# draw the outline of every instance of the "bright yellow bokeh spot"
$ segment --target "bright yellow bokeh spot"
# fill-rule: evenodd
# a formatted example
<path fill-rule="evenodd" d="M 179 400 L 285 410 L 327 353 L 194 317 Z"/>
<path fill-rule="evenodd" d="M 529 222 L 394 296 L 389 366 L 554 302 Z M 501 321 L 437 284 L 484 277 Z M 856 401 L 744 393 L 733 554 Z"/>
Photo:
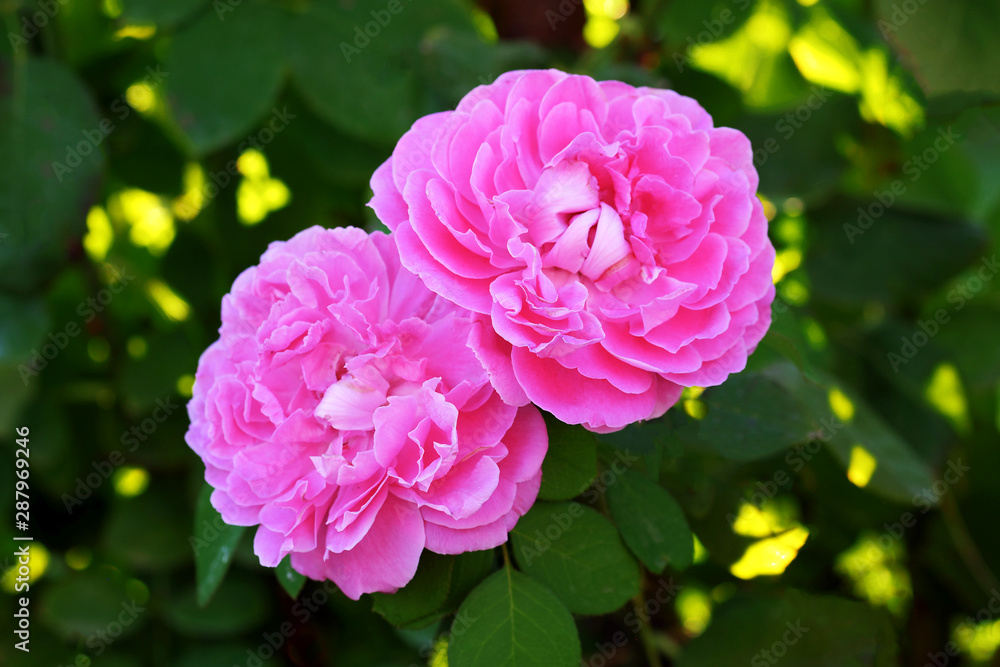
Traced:
<path fill-rule="evenodd" d="M 967 401 L 957 369 L 951 363 L 942 363 L 934 371 L 926 389 L 925 395 L 928 401 L 939 413 L 948 418 L 959 432 L 967 433 L 971 427 Z"/>
<path fill-rule="evenodd" d="M 835 570 L 853 581 L 854 593 L 873 604 L 886 607 L 893 613 L 898 615 L 904 612 L 907 602 L 913 596 L 908 572 L 903 563 L 905 559 L 905 549 L 900 539 L 895 538 L 887 532 L 877 535 L 867 533 L 860 538 L 856 544 L 838 556 L 835 563 Z M 903 530 L 902 524 L 898 524 L 898 530 Z"/>
<path fill-rule="evenodd" d="M 769 222 L 773 220 L 777 214 L 777 208 L 773 202 L 765 195 L 759 192 L 757 196 L 762 205 L 763 210 L 765 217 Z"/>
<path fill-rule="evenodd" d="M 207 182 L 204 171 L 198 163 L 190 163 L 185 166 L 183 177 L 184 192 L 173 200 L 171 207 L 174 214 L 177 218 L 186 221 L 194 219 L 207 203 L 206 198 Z"/>
<path fill-rule="evenodd" d="M 790 272 L 796 269 L 801 265 L 802 257 L 802 252 L 797 248 L 787 248 L 776 253 L 775 263 L 772 269 L 772 280 L 776 284 Z"/>
<path fill-rule="evenodd" d="M 448 644 L 448 639 L 442 636 L 436 640 L 433 647 L 433 651 L 428 663 L 428 667 L 448 667 L 448 658 L 447 654 Z"/>
<path fill-rule="evenodd" d="M 758 507 L 749 502 L 742 502 L 736 516 L 730 519 L 734 533 L 743 536 L 760 538 L 769 537 L 799 526 L 797 520 L 797 510 L 793 501 L 787 498 L 766 500 Z"/>
<path fill-rule="evenodd" d="M 749 546 L 740 559 L 730 567 L 730 572 L 735 576 L 742 579 L 750 579 L 760 576 L 771 576 L 780 575 L 790 565 L 808 538 L 810 532 L 804 526 L 797 526 L 777 536 L 761 540 Z"/>
<path fill-rule="evenodd" d="M 789 42 L 788 50 L 803 77 L 823 87 L 849 94 L 860 94 L 859 109 L 866 121 L 879 123 L 905 136 L 911 136 L 914 130 L 923 124 L 923 111 L 919 103 L 905 91 L 902 80 L 889 72 L 889 59 L 886 50 L 879 45 L 864 51 L 851 34 L 823 7 L 815 7 L 810 12 L 810 19 Z"/>
<path fill-rule="evenodd" d="M 92 260 L 99 263 L 105 260 L 114 240 L 114 231 L 107 214 L 103 208 L 96 206 L 90 209 L 87 216 L 87 232 L 83 240 L 84 248 Z"/>
<path fill-rule="evenodd" d="M 620 30 L 618 23 L 614 20 L 608 17 L 590 17 L 586 22 L 583 33 L 585 41 L 591 46 L 598 49 L 608 46 L 614 39 Z"/>
<path fill-rule="evenodd" d="M 128 87 L 125 94 L 126 100 L 130 106 L 140 113 L 145 114 L 150 112 L 156 107 L 156 95 L 152 87 L 148 84 L 143 82 L 139 82 Z"/>
<path fill-rule="evenodd" d="M 683 401 L 683 408 L 686 414 L 697 420 L 701 420 L 707 415 L 708 409 L 705 403 L 699 400 L 694 399 L 691 399 Z"/>
<path fill-rule="evenodd" d="M 852 401 L 838 388 L 834 387 L 829 390 L 828 397 L 829 404 L 835 416 L 843 422 L 852 422 L 855 411 L 855 407 Z"/>
<path fill-rule="evenodd" d="M 696 399 L 700 397 L 705 391 L 705 387 L 692 386 L 683 388 L 682 393 L 682 399 Z"/>
<path fill-rule="evenodd" d="M 173 321 L 185 321 L 190 313 L 190 306 L 185 300 L 174 292 L 168 285 L 157 279 L 152 279 L 146 283 L 146 291 L 153 302 L 164 316 Z"/>
<path fill-rule="evenodd" d="M 805 78 L 822 86 L 847 93 L 853 93 L 858 90 L 861 82 L 857 63 L 861 58 L 861 52 L 853 37 L 823 9 L 818 8 L 811 13 L 810 21 L 792 38 L 789 44 L 789 51 L 796 65 Z"/>
<path fill-rule="evenodd" d="M 147 248 L 153 255 L 162 255 L 174 240 L 176 231 L 173 216 L 164 198 L 153 193 L 138 189 L 125 189 L 111 195 L 108 201 L 108 212 L 112 218 L 130 227 L 129 238 L 134 245 Z"/>
<path fill-rule="evenodd" d="M 50 554 L 43 544 L 37 541 L 25 541 L 17 543 L 16 549 L 24 545 L 29 545 L 28 564 L 21 564 L 16 557 L 12 558 L 12 564 L 3 575 L 0 586 L 5 592 L 12 594 L 24 591 L 17 591 L 17 585 L 26 583 L 31 586 L 45 574 L 49 563 Z M 24 573 L 20 571 L 21 566 L 27 568 L 27 576 L 23 578 Z M 18 581 L 18 577 L 23 577 L 22 581 Z"/>
<path fill-rule="evenodd" d="M 617 20 L 625 16 L 629 9 L 629 4 L 628 0 L 604 0 L 603 5 L 604 13 L 611 18 Z"/>
<path fill-rule="evenodd" d="M 972 660 L 981 663 L 986 663 L 993 657 L 1000 645 L 1000 619 L 993 621 L 986 621 L 973 626 L 966 624 L 959 625 L 953 633 L 953 637 L 960 650 L 970 656 Z"/>
<path fill-rule="evenodd" d="M 290 192 L 286 185 L 280 180 L 270 177 L 268 164 L 262 152 L 250 148 L 243 153 L 237 161 L 237 165 L 244 178 L 240 183 L 236 195 L 238 216 L 243 224 L 254 225 L 264 220 L 269 213 L 287 205 L 291 197 Z"/>
<path fill-rule="evenodd" d="M 855 444 L 852 448 L 848 467 L 847 476 L 850 481 L 857 486 L 863 488 L 868 484 L 877 467 L 877 459 L 861 445 Z"/>
<path fill-rule="evenodd" d="M 675 602 L 675 609 L 683 627 L 688 635 L 692 637 L 700 635 L 707 627 L 711 621 L 712 609 L 712 601 L 708 594 L 701 590 L 692 586 L 687 586 L 678 593 Z"/>
<path fill-rule="evenodd" d="M 195 383 L 195 379 L 194 375 L 188 374 L 183 375 L 177 380 L 176 387 L 180 395 L 189 398 L 193 396 L 193 387 Z"/>
<path fill-rule="evenodd" d="M 79 571 L 85 570 L 92 562 L 93 558 L 91 550 L 84 546 L 76 546 L 69 549 L 64 555 L 64 559 L 68 567 L 74 570 Z"/>
<path fill-rule="evenodd" d="M 144 468 L 128 466 L 123 466 L 116 470 L 112 478 L 112 482 L 115 492 L 119 495 L 125 497 L 133 497 L 143 494 L 148 487 L 150 479 L 149 473 Z"/>
<path fill-rule="evenodd" d="M 693 536 L 694 547 L 693 550 L 693 563 L 696 564 L 704 562 L 708 557 L 708 551 L 695 534 Z"/>
<path fill-rule="evenodd" d="M 905 136 L 909 136 L 924 123 L 924 116 L 922 107 L 914 98 L 906 93 L 900 77 L 890 75 L 888 54 L 879 48 L 874 48 L 866 52 L 861 62 L 861 88 L 862 98 L 859 106 L 862 116 L 865 120 L 877 122 Z"/>
<path fill-rule="evenodd" d="M 153 37 L 156 33 L 156 26 L 153 24 L 134 24 L 123 26 L 116 31 L 114 35 L 114 40 L 120 40 L 130 38 L 141 40 L 147 40 Z"/>
<path fill-rule="evenodd" d="M 764 0 L 759 2 L 746 23 L 725 39 L 693 46 L 689 53 L 691 63 L 697 68 L 718 76 L 744 93 L 745 102 L 752 107 L 767 105 L 777 68 L 791 37 L 791 28 L 788 13 L 783 4 L 774 0 Z"/>
<path fill-rule="evenodd" d="M 585 41 L 593 48 L 603 48 L 610 44 L 619 33 L 620 27 L 617 20 L 623 17 L 628 11 L 628 0 L 584 0 L 584 6 L 587 13 L 587 19 L 583 33 Z"/>

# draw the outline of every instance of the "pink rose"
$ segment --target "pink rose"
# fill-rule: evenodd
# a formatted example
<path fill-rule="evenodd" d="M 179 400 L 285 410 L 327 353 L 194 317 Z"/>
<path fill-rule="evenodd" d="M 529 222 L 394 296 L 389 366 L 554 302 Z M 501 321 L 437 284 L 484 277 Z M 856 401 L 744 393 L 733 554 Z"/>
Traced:
<path fill-rule="evenodd" d="M 713 127 L 711 117 L 695 101 L 671 91 L 643 88 L 550 70 L 510 72 L 466 95 L 456 110 L 420 118 L 373 177 L 371 206 L 394 233 L 403 263 L 437 293 L 479 314 L 471 343 L 503 399 L 518 406 L 533 402 L 562 420 L 605 433 L 664 413 L 678 398 L 683 386 L 714 386 L 741 369 L 769 326 L 774 251 L 767 237 L 767 222 L 755 193 L 758 183 L 749 140 L 737 130 Z"/>
<path fill-rule="evenodd" d="M 272 243 L 258 265 L 242 272 L 223 301 L 220 337 L 201 357 L 189 409 L 191 426 L 185 439 L 206 463 L 206 480 L 213 486 L 212 503 L 229 525 L 258 525 L 253 549 L 265 566 L 275 566 L 289 552 L 294 569 L 314 579 L 331 579 L 352 599 L 368 592 L 393 592 L 413 578 L 423 547 L 443 555 L 492 548 L 506 541 L 508 532 L 536 499 L 547 442 L 545 423 L 535 407 L 512 407 L 499 399 L 467 341 L 474 327 L 472 314 L 433 294 L 400 265 L 395 245 L 387 236 L 350 228 L 328 230 L 313 226 L 286 242 Z"/>

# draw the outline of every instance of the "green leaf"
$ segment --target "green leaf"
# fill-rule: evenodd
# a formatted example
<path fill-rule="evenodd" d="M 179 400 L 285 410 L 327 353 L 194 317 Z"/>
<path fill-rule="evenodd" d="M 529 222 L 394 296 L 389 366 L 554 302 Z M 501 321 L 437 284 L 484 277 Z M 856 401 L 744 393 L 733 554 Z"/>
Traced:
<path fill-rule="evenodd" d="M 608 507 L 626 544 L 651 572 L 662 573 L 667 565 L 681 571 L 690 565 L 693 557 L 693 536 L 682 510 L 670 493 L 644 475 L 627 469 L 607 491 Z"/>
<path fill-rule="evenodd" d="M 231 526 L 225 523 L 220 515 L 211 504 L 212 487 L 206 484 L 202 488 L 196 509 L 194 532 L 192 541 L 195 557 L 198 605 L 203 607 L 210 601 L 223 580 L 235 553 L 240 539 L 246 530 L 246 526 Z"/>
<path fill-rule="evenodd" d="M 471 590 L 489 574 L 494 560 L 494 550 L 468 552 L 454 556 L 439 555 L 426 550 L 422 555 L 416 575 L 409 583 L 394 594 L 373 593 L 374 610 L 395 626 L 411 630 L 423 628 L 456 610 Z"/>
<path fill-rule="evenodd" d="M 639 592 L 639 568 L 623 545 L 614 526 L 603 515 L 578 503 L 553 503 L 539 502 L 518 522 L 511 534 L 514 553 L 522 570 L 548 587 L 576 614 L 600 614 L 614 611 Z"/>
<path fill-rule="evenodd" d="M 159 489 L 154 478 L 153 487 L 138 497 L 126 499 L 115 499 L 116 506 L 107 519 L 103 541 L 110 558 L 118 559 L 137 569 L 164 572 L 191 560 L 190 514 L 186 506 L 177 502 L 176 495 Z"/>
<path fill-rule="evenodd" d="M 996 3 L 977 0 L 957 0 L 947 3 L 915 3 L 908 5 L 890 0 L 877 0 L 874 4 L 878 30 L 900 54 L 903 62 L 911 69 L 929 97 L 948 93 L 980 91 L 1000 96 L 1000 52 L 996 48 L 996 36 L 1000 29 L 1000 7 Z"/>
<path fill-rule="evenodd" d="M 120 614 L 133 622 L 120 624 L 123 632 L 128 636 L 139 629 L 145 620 L 145 600 L 134 597 L 135 589 L 127 584 L 120 572 L 106 568 L 78 574 L 74 573 L 61 580 L 53 582 L 46 586 L 40 599 L 41 619 L 62 638 L 78 637 L 83 638 L 89 637 L 100 631 L 107 631 L 108 625 L 119 620 Z"/>
<path fill-rule="evenodd" d="M 546 418 L 546 425 L 549 436 L 548 450 L 542 464 L 542 480 L 538 498 L 545 500 L 566 500 L 577 496 L 587 488 L 597 475 L 597 443 L 593 434 L 580 426 L 566 425 L 553 418 Z"/>
<path fill-rule="evenodd" d="M 166 3 L 155 0 L 122 0 L 122 17 L 126 19 L 131 23 L 153 23 L 161 25 L 172 25 L 183 19 L 200 6 L 207 4 L 207 0 L 176 0 Z M 228 12 L 224 13 L 212 11 L 210 16 L 224 22 L 229 16 Z M 229 9 L 229 3 L 224 5 Z"/>
<path fill-rule="evenodd" d="M 758 373 L 747 372 L 730 377 L 723 385 L 706 390 L 701 399 L 708 409 L 705 417 L 698 421 L 697 435 L 700 441 L 713 451 L 726 458 L 744 461 L 762 459 L 784 450 L 793 444 L 806 441 L 810 433 L 815 427 L 815 420 L 794 395 L 774 380 Z"/>
<path fill-rule="evenodd" d="M 261 625 L 271 610 L 272 601 L 261 579 L 234 572 L 220 587 L 210 604 L 203 606 L 196 600 L 195 589 L 189 589 L 171 601 L 167 607 L 165 617 L 168 624 L 181 634 L 194 637 L 217 637 L 241 634 Z"/>
<path fill-rule="evenodd" d="M 825 373 L 817 371 L 818 382 L 807 381 L 792 364 L 777 364 L 766 372 L 801 399 L 806 408 L 820 420 L 819 438 L 843 466 L 848 467 L 855 446 L 863 447 L 876 461 L 875 471 L 865 487 L 888 499 L 908 505 L 915 495 L 930 487 L 933 481 L 930 467 L 915 454 L 910 445 L 894 431 L 851 389 Z M 837 391 L 847 400 L 839 399 Z"/>
<path fill-rule="evenodd" d="M 454 557 L 448 598 L 442 610 L 445 613 L 451 613 L 457 609 L 472 590 L 484 580 L 493 570 L 495 558 L 494 549 L 466 552 Z"/>
<path fill-rule="evenodd" d="M 891 667 L 897 665 L 897 647 L 889 615 L 864 603 L 831 597 L 810 596 L 797 591 L 790 591 L 780 597 L 736 598 L 716 612 L 707 631 L 687 644 L 678 662 L 679 667 L 716 667 L 720 665 L 770 665 L 780 658 L 781 667 L 837 667 L 854 666 Z"/>
<path fill-rule="evenodd" d="M 579 664 L 581 648 L 578 634 L 571 613 L 548 589 L 521 573 L 507 567 L 494 574 L 472 591 L 461 607 L 452 626 L 452 640 L 448 649 L 448 660 L 451 667 L 574 667 Z"/>
<path fill-rule="evenodd" d="M 401 10 L 393 13 L 383 0 L 360 0 L 350 3 L 320 0 L 281 8 L 249 1 L 220 19 L 212 11 L 175 37 L 163 68 L 171 74 L 167 82 L 174 118 L 199 155 L 246 136 L 270 109 L 286 73 L 290 73 L 303 97 L 318 115 L 353 137 L 383 145 L 405 132 L 420 113 L 417 104 L 421 90 L 415 67 L 422 37 L 432 26 L 449 26 L 472 33 L 473 28 L 466 12 L 453 0 L 392 4 Z M 281 124 L 295 121 L 290 114 Z M 205 62 L 213 62 L 213 68 L 205 69 Z"/>
<path fill-rule="evenodd" d="M 283 589 L 293 598 L 297 598 L 305 583 L 306 577 L 292 568 L 290 561 L 290 555 L 286 555 L 279 564 L 275 571 L 276 576 Z"/>
<path fill-rule="evenodd" d="M 28 361 L 33 349 L 37 349 L 44 340 L 45 334 L 50 330 L 51 324 L 44 301 L 38 298 L 30 299 L 19 299 L 0 294 L 0 364 L 16 364 Z"/>
<path fill-rule="evenodd" d="M 424 112 L 416 105 L 423 91 L 416 64 L 423 58 L 423 38 L 432 28 L 447 27 L 470 33 L 474 31 L 468 12 L 455 0 L 439 0 L 415 2 L 402 1 L 394 6 L 402 8 L 397 14 L 390 13 L 386 0 L 360 0 L 350 3 L 325 0 L 310 3 L 310 11 L 301 15 L 288 35 L 286 44 L 288 63 L 298 88 L 319 114 L 342 130 L 356 137 L 382 145 L 390 143 L 407 129 Z"/>
<path fill-rule="evenodd" d="M 62 65 L 48 60 L 30 58 L 15 62 L 0 57 L 0 155 L 5 156 L 0 162 L 0 286 L 24 290 L 50 278 L 55 267 L 65 259 L 71 240 L 83 234 L 87 210 L 95 197 L 104 161 L 101 145 L 105 136 L 88 92 L 71 71 Z"/>
<path fill-rule="evenodd" d="M 448 597 L 454 561 L 453 557 L 439 555 L 425 550 L 421 557 L 417 571 L 413 579 L 405 586 L 393 594 L 379 593 L 372 594 L 374 602 L 373 610 L 380 614 L 395 626 L 413 629 L 424 627 L 441 617 L 436 613 L 443 607 Z"/>
<path fill-rule="evenodd" d="M 263 3 L 245 2 L 221 21 L 212 11 L 174 37 L 163 68 L 168 74 L 165 84 L 174 119 L 189 141 L 195 154 L 204 154 L 227 143 L 244 139 L 255 124 L 270 110 L 284 75 L 283 32 L 288 21 L 286 13 Z M 225 76 L 216 76 L 214 72 L 225 72 Z"/>
<path fill-rule="evenodd" d="M 879 202 L 863 201 L 829 207 L 810 215 L 811 245 L 804 264 L 812 285 L 812 295 L 825 301 L 860 306 L 872 301 L 887 303 L 920 297 L 941 286 L 977 259 L 986 247 L 986 237 L 981 227 L 960 219 L 951 219 L 912 210 L 907 211 L 899 204 L 887 212 Z M 869 216 L 884 210 L 881 215 Z M 905 246 L 906 252 L 898 251 Z"/>

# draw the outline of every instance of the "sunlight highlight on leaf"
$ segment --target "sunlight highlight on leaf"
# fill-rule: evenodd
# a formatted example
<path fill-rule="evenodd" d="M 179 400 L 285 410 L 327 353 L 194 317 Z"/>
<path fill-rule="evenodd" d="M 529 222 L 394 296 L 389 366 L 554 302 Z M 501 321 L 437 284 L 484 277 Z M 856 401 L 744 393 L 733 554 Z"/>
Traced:
<path fill-rule="evenodd" d="M 692 562 L 696 564 L 704 562 L 708 557 L 708 550 L 698 538 L 697 535 L 693 535 L 694 544 Z"/>
<path fill-rule="evenodd" d="M 687 586 L 678 593 L 675 602 L 675 608 L 682 625 L 689 636 L 694 637 L 700 635 L 707 627 L 711 621 L 712 609 L 712 601 L 708 594 L 701 590 L 692 586 Z"/>
<path fill-rule="evenodd" d="M 808 538 L 810 532 L 804 526 L 797 526 L 777 536 L 761 540 L 749 546 L 740 559 L 730 567 L 730 572 L 735 576 L 742 579 L 750 579 L 760 576 L 772 576 L 779 575 L 790 565 Z"/>
<path fill-rule="evenodd" d="M 598 49 L 603 48 L 610 44 L 621 30 L 617 20 L 626 14 L 629 6 L 627 0 L 584 0 L 584 4 L 587 14 L 587 19 L 584 29 L 584 39 L 591 46 Z"/>
<path fill-rule="evenodd" d="M 50 553 L 42 543 L 36 540 L 31 543 L 30 550 L 30 558 L 27 564 L 28 570 L 27 584 L 32 587 L 46 572 L 50 558 Z M 0 586 L 6 593 L 15 594 L 19 569 L 22 565 L 13 558 L 14 564 L 6 570 L 0 582 Z"/>
<path fill-rule="evenodd" d="M 176 385 L 177 390 L 180 395 L 189 399 L 193 394 L 193 388 L 195 381 L 195 377 L 190 374 L 186 374 L 178 378 Z"/>
<path fill-rule="evenodd" d="M 835 563 L 835 570 L 852 580 L 855 593 L 873 604 L 886 607 L 894 614 L 902 614 L 913 594 L 908 573 L 904 566 L 905 558 L 905 548 L 901 540 L 893 538 L 889 533 L 883 533 L 877 536 L 867 532 L 850 548 L 839 555 Z"/>
<path fill-rule="evenodd" d="M 835 21 L 825 9 L 817 8 L 812 12 L 809 22 L 799 30 L 789 43 L 789 51 L 796 65 L 805 78 L 822 86 L 847 93 L 857 92 L 861 83 L 861 78 L 857 63 L 860 59 L 861 53 L 854 38 Z"/>
<path fill-rule="evenodd" d="M 960 433 L 967 433 L 971 427 L 968 404 L 958 371 L 955 366 L 949 363 L 941 363 L 934 371 L 926 388 L 925 395 L 928 401 L 939 413 L 947 418 Z"/>
<path fill-rule="evenodd" d="M 756 7 L 746 23 L 727 38 L 710 43 L 697 45 L 690 49 L 691 62 L 695 67 L 718 76 L 743 92 L 748 106 L 765 106 L 779 57 L 783 57 L 791 36 L 791 27 L 787 10 L 782 4 L 771 0 L 763 0 Z"/>
<path fill-rule="evenodd" d="M 286 185 L 280 180 L 270 177 L 268 163 L 262 152 L 250 148 L 242 154 L 236 163 L 243 176 L 237 191 L 237 212 L 241 222 L 249 226 L 257 224 L 265 219 L 270 213 L 287 205 L 291 197 L 290 192 Z"/>
<path fill-rule="evenodd" d="M 156 33 L 156 26 L 152 24 L 134 24 L 122 26 L 114 34 L 113 39 L 119 41 L 127 38 L 131 38 L 139 40 L 147 40 L 153 37 Z"/>
<path fill-rule="evenodd" d="M 437 639 L 433 647 L 433 652 L 428 663 L 428 667 L 448 667 L 448 654 L 447 656 L 448 642 L 447 637 L 443 636 Z"/>
<path fill-rule="evenodd" d="M 859 106 L 862 116 L 867 120 L 877 122 L 907 137 L 924 124 L 924 110 L 915 99 L 905 92 L 901 78 L 890 74 L 888 54 L 876 47 L 866 52 L 860 63 L 862 99 Z"/>
<path fill-rule="evenodd" d="M 849 422 L 853 420 L 855 409 L 853 402 L 837 387 L 834 387 L 829 390 L 828 399 L 830 407 L 836 417 L 845 422 Z"/>
<path fill-rule="evenodd" d="M 144 82 L 139 82 L 128 87 L 125 94 L 126 100 L 131 107 L 140 113 L 145 115 L 153 111 L 156 106 L 156 95 L 154 89 L 148 84 Z"/>
<path fill-rule="evenodd" d="M 200 164 L 195 162 L 185 165 L 183 180 L 184 192 L 172 201 L 171 209 L 176 217 L 185 221 L 189 221 L 195 218 L 206 204 L 205 195 L 207 182 L 204 171 Z"/>
<path fill-rule="evenodd" d="M 117 495 L 128 498 L 138 496 L 145 492 L 149 485 L 150 477 L 148 471 L 141 467 L 123 466 L 114 472 L 112 479 L 112 484 Z"/>
<path fill-rule="evenodd" d="M 114 231 L 107 214 L 102 207 L 96 206 L 91 208 L 87 216 L 87 232 L 83 240 L 84 249 L 93 261 L 99 263 L 105 260 L 114 240 Z"/>
<path fill-rule="evenodd" d="M 865 487 L 869 482 L 877 467 L 877 459 L 861 445 L 857 444 L 852 447 L 849 464 L 847 472 L 847 477 L 852 483 L 861 488 Z"/>
<path fill-rule="evenodd" d="M 991 659 L 1000 647 L 1000 619 L 993 621 L 986 621 L 973 626 L 961 625 L 956 628 L 953 634 L 954 639 L 960 650 L 969 655 L 975 662 L 986 663 Z"/>
<path fill-rule="evenodd" d="M 153 255 L 161 255 L 169 248 L 175 237 L 175 224 L 173 216 L 164 199 L 158 195 L 139 189 L 125 189 L 111 195 L 108 201 L 108 212 L 114 220 L 129 226 L 129 240 L 134 245 L 147 248 Z"/>
<path fill-rule="evenodd" d="M 190 305 L 163 282 L 157 279 L 152 279 L 146 285 L 146 290 L 153 303 L 164 316 L 173 321 L 182 321 L 187 319 L 190 313 Z"/>
<path fill-rule="evenodd" d="M 750 502 L 741 503 L 738 513 L 732 520 L 732 529 L 735 534 L 751 537 L 763 538 L 772 536 L 800 526 L 797 520 L 797 509 L 794 502 L 791 498 L 782 498 L 778 499 L 769 499 L 763 502 L 759 508 Z"/>
<path fill-rule="evenodd" d="M 802 252 L 797 248 L 787 248 L 776 253 L 775 265 L 772 269 L 772 280 L 776 284 L 782 280 L 786 275 L 800 266 L 802 259 Z"/>

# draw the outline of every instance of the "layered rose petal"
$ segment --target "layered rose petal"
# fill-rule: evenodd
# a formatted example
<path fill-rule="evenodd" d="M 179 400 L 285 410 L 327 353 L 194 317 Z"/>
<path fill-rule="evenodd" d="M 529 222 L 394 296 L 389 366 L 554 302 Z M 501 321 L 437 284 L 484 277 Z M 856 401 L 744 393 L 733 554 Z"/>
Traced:
<path fill-rule="evenodd" d="M 510 72 L 468 94 L 455 111 L 436 114 L 416 122 L 372 180 L 372 207 L 394 233 L 404 263 L 438 294 L 480 314 L 469 342 L 500 396 L 513 406 L 533 402 L 563 421 L 605 432 L 660 415 L 679 397 L 681 386 L 717 385 L 742 367 L 769 327 L 774 252 L 756 190 L 758 182 L 749 141 L 737 130 L 713 127 L 711 116 L 692 99 L 671 91 L 643 88 L 550 70 Z M 436 527 L 434 539 L 447 541 Z"/>
<path fill-rule="evenodd" d="M 201 357 L 189 411 L 191 422 L 186 441 L 206 463 L 206 479 L 213 487 L 212 504 L 233 525 L 258 525 L 253 547 L 264 565 L 274 566 L 290 553 L 292 566 L 311 578 L 332 580 L 352 599 L 369 592 L 392 592 L 412 579 L 424 547 L 446 554 L 498 546 L 538 495 L 541 461 L 547 448 L 545 425 L 536 408 L 508 406 L 491 385 L 487 371 L 468 342 L 481 326 L 474 314 L 434 294 L 401 265 L 396 245 L 386 236 L 349 228 L 329 230 L 313 227 L 282 243 L 271 244 L 258 265 L 241 274 L 224 300 L 220 337 Z M 456 214 L 446 201 L 435 201 L 441 179 L 427 177 L 434 153 L 413 141 L 410 161 L 376 175 L 390 184 L 411 184 L 427 196 L 425 237 L 474 275 L 482 274 L 487 246 L 432 219 L 436 211 Z M 389 220 L 407 213 L 401 198 L 380 211 Z M 448 172 L 468 175 L 470 167 L 456 153 Z M 431 130 L 441 124 L 439 119 L 424 123 Z"/>

